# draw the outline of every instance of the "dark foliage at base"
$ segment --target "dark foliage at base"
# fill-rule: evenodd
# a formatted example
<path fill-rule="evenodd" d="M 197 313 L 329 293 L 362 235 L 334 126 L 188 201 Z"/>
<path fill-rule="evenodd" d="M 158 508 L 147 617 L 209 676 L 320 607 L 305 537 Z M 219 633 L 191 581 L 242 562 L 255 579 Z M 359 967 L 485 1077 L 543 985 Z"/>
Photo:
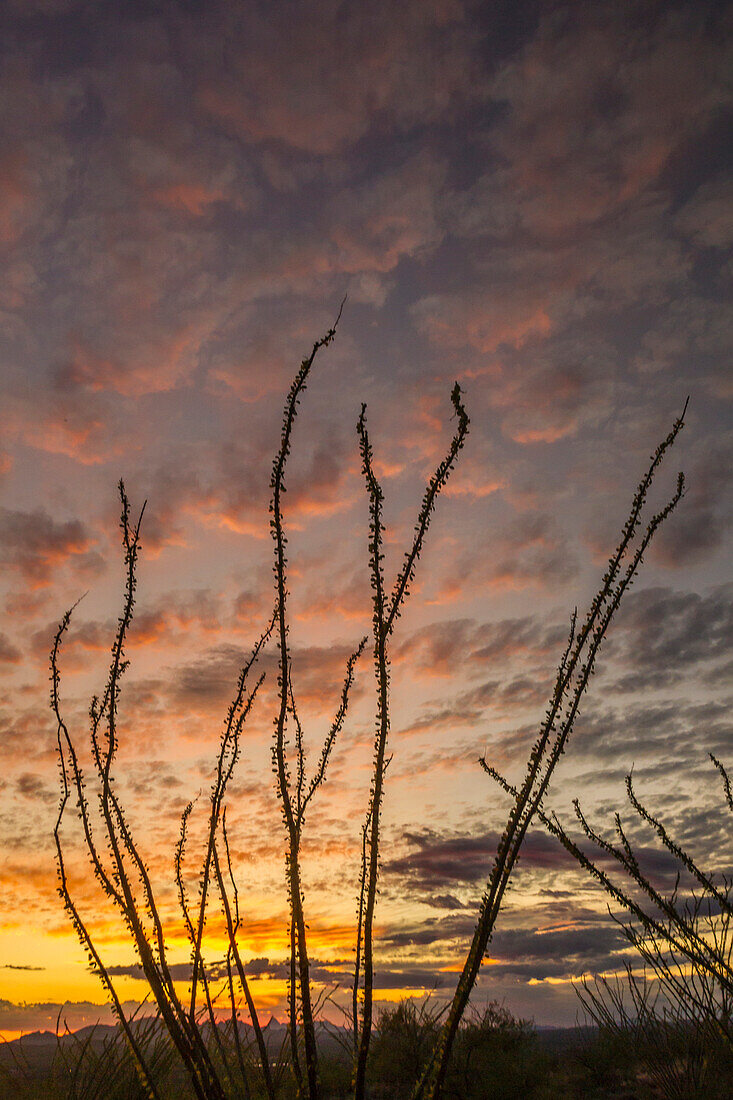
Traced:
<path fill-rule="evenodd" d="M 457 1035 L 444 1088 L 445 1100 L 711 1100 L 723 1100 L 733 1094 L 733 1055 L 721 1045 L 700 1045 L 696 1035 L 677 1026 L 664 1036 L 670 1071 L 664 1084 L 654 1080 L 647 1071 L 649 1053 L 634 1029 L 623 1032 L 594 1027 L 536 1029 L 528 1021 L 516 1019 L 503 1005 L 495 1003 L 470 1013 Z M 145 1100 L 127 1045 L 116 1028 L 95 1027 L 57 1038 L 49 1032 L 0 1046 L 0 1100 Z M 440 1029 L 442 1011 L 428 1003 L 407 1000 L 379 1014 L 370 1056 L 368 1078 L 369 1100 L 400 1100 L 409 1095 L 430 1057 Z M 154 1070 L 156 1085 L 162 1100 L 190 1100 L 192 1087 L 176 1061 L 173 1044 L 155 1017 L 138 1022 L 138 1037 Z M 342 1100 L 351 1094 L 353 1067 L 346 1030 L 319 1024 L 320 1090 L 327 1100 Z M 275 1026 L 266 1029 L 278 1100 L 293 1100 L 297 1095 L 286 1028 Z M 247 1087 L 231 1082 L 231 1100 L 264 1100 L 266 1091 L 251 1030 L 242 1026 L 240 1040 L 247 1066 Z M 235 1045 L 227 1024 L 219 1030 L 224 1050 Z M 212 1058 L 221 1058 L 221 1046 L 209 1035 Z"/>

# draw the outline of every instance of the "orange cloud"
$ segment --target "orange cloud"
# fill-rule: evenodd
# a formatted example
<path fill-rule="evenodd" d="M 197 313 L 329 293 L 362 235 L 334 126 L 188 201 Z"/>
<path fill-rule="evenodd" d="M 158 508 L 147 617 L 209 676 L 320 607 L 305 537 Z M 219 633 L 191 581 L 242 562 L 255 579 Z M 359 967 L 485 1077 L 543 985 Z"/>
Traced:
<path fill-rule="evenodd" d="M 182 210 L 195 217 L 201 217 L 207 208 L 214 203 L 224 200 L 224 194 L 221 190 L 207 188 L 201 184 L 191 183 L 177 183 L 155 190 L 152 197 L 159 204 L 170 208 Z"/>

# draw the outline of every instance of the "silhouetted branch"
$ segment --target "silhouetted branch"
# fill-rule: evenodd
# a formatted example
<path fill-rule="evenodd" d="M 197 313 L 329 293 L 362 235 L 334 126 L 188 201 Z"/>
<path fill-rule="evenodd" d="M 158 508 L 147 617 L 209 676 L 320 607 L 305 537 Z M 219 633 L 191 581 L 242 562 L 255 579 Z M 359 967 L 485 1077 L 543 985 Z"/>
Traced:
<path fill-rule="evenodd" d="M 475 932 L 434 1054 L 414 1092 L 414 1100 L 435 1100 L 440 1094 L 457 1030 L 476 980 L 530 822 L 539 811 L 555 767 L 564 750 L 593 670 L 598 652 L 622 598 L 637 572 L 647 548 L 659 527 L 679 503 L 684 489 L 684 475 L 679 474 L 675 493 L 664 508 L 654 515 L 633 551 L 631 547 L 650 486 L 666 451 L 671 447 L 684 423 L 686 403 L 683 412 L 651 458 L 650 465 L 637 489 L 618 545 L 609 560 L 608 567 L 581 627 L 577 629 L 577 617 L 573 615 L 568 645 L 561 659 L 552 696 L 537 739 L 530 752 L 526 775 L 521 787 L 512 790 L 514 799 L 481 903 Z M 628 552 L 631 556 L 628 565 L 622 570 L 622 563 Z"/>
<path fill-rule="evenodd" d="M 276 601 L 277 640 L 279 655 L 278 685 L 279 689 L 279 708 L 275 719 L 272 755 L 276 786 L 287 836 L 286 873 L 292 924 L 291 949 L 297 953 L 298 986 L 302 1013 L 307 1094 L 310 1100 L 316 1100 L 318 1093 L 318 1058 L 311 993 L 300 859 L 300 843 L 303 811 L 304 763 L 302 732 L 298 726 L 297 741 L 298 769 L 295 797 L 292 790 L 290 770 L 287 759 L 285 731 L 289 712 L 297 722 L 291 680 L 291 660 L 288 641 L 287 578 L 286 539 L 282 501 L 285 491 L 284 476 L 291 445 L 291 437 L 300 399 L 306 387 L 309 374 L 318 351 L 333 341 L 343 306 L 343 300 L 336 321 L 326 334 L 314 343 L 310 356 L 303 360 L 289 391 L 284 410 L 280 446 L 274 460 L 271 478 L 270 526 L 274 542 L 274 566 Z M 315 786 L 323 780 L 330 750 L 329 746 L 323 759 L 323 770 Z M 291 1030 L 294 1029 L 293 989 L 291 981 Z M 294 1056 L 294 1070 L 298 1072 Z"/>
<path fill-rule="evenodd" d="M 450 396 L 459 423 L 446 454 L 428 483 L 417 518 L 412 546 L 406 553 L 403 566 L 396 578 L 391 598 L 386 598 L 383 565 L 383 530 L 382 511 L 384 495 L 373 468 L 373 453 L 366 425 L 366 405 L 362 407 L 357 425 L 363 469 L 369 501 L 370 521 L 369 554 L 373 603 L 374 666 L 377 696 L 377 707 L 373 770 L 367 818 L 368 854 L 365 877 L 366 887 L 363 906 L 360 902 L 358 941 L 363 940 L 363 990 L 362 1017 L 354 1079 L 354 1100 L 365 1100 L 366 1073 L 372 1026 L 373 984 L 373 925 L 379 869 L 380 826 L 387 744 L 390 725 L 389 708 L 389 686 L 390 670 L 388 641 L 409 589 L 438 495 L 446 483 L 468 433 L 469 419 L 462 404 L 460 386 L 456 383 Z M 355 983 L 356 1000 L 358 987 Z"/>

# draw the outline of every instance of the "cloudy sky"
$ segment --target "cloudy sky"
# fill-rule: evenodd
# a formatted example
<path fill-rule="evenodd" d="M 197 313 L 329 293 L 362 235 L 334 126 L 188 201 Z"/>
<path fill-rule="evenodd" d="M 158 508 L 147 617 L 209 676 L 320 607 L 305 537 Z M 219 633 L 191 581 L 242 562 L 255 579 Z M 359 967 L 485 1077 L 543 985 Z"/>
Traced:
<path fill-rule="evenodd" d="M 0 1031 L 53 1027 L 62 1001 L 71 1026 L 100 1016 L 103 997 L 56 897 L 52 834 L 58 796 L 54 725 L 48 707 L 48 651 L 60 614 L 83 594 L 61 659 L 64 712 L 81 747 L 90 695 L 102 689 L 123 586 L 116 483 L 122 476 L 136 510 L 146 501 L 137 611 L 122 709 L 118 785 L 159 887 L 175 961 L 189 957 L 173 891 L 172 856 L 181 810 L 192 797 L 201 823 L 221 726 L 242 659 L 270 616 L 273 599 L 267 489 L 284 396 L 299 364 L 349 295 L 334 344 L 319 355 L 296 428 L 287 492 L 294 681 L 313 761 L 337 702 L 345 658 L 369 626 L 368 517 L 354 425 L 364 401 L 386 502 L 388 576 L 399 568 L 426 480 L 452 435 L 450 387 L 461 381 L 472 433 L 434 521 L 410 602 L 394 636 L 393 714 L 378 921 L 378 1001 L 453 988 L 508 806 L 476 763 L 480 754 L 519 778 L 549 693 L 572 609 L 590 600 L 648 458 L 690 396 L 686 427 L 660 475 L 653 500 L 666 499 L 684 468 L 689 490 L 657 541 L 613 629 L 549 801 L 567 819 L 576 794 L 596 824 L 610 826 L 633 763 L 639 791 L 710 869 L 733 864 L 709 749 L 733 765 L 726 697 L 733 615 L 730 575 L 730 338 L 729 13 L 717 3 L 404 0 L 403 4 L 237 0 L 5 0 L 0 38 L 0 337 L 2 354 L 0 720 Z M 478 991 L 539 1022 L 574 1022 L 573 977 L 619 966 L 623 947 L 600 894 L 540 830 L 531 834 Z M 316 977 L 347 986 L 375 707 L 369 657 L 358 668 L 352 710 L 304 837 L 307 901 Z M 262 1009 L 283 1015 L 286 902 L 280 825 L 269 760 L 276 672 L 271 654 L 230 797 L 230 829 L 244 916 L 243 948 Z M 65 833 L 74 891 L 127 1000 L 145 995 L 125 933 L 97 898 L 72 815 Z M 642 830 L 633 832 L 660 882 L 673 881 L 673 869 Z M 221 958 L 221 931 L 212 917 L 211 963 Z M 188 870 L 195 890 L 195 825 Z"/>

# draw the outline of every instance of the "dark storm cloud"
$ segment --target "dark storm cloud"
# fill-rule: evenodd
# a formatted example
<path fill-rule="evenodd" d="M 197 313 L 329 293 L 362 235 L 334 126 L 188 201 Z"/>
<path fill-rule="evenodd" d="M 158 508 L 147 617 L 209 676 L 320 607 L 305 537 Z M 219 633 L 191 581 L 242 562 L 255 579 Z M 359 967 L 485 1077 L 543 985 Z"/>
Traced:
<path fill-rule="evenodd" d="M 601 923 L 560 929 L 518 928 L 497 931 L 491 942 L 488 955 L 505 971 L 532 973 L 537 977 L 574 975 L 589 969 L 600 971 L 610 964 L 612 952 L 624 948 L 626 941 L 620 929 L 608 919 Z"/>
<path fill-rule="evenodd" d="M 17 570 L 31 587 L 49 585 L 56 569 L 70 561 L 81 574 L 91 575 L 97 573 L 104 563 L 94 549 L 95 540 L 83 522 L 77 519 L 59 521 L 40 508 L 32 512 L 0 508 L 0 560 L 6 566 Z"/>
<path fill-rule="evenodd" d="M 420 899 L 423 903 L 432 907 L 449 910 L 463 909 L 465 906 L 458 898 L 451 894 L 428 894 Z"/>
<path fill-rule="evenodd" d="M 500 837 L 499 833 L 486 833 L 482 835 L 441 834 L 428 829 L 417 832 L 405 831 L 402 841 L 410 848 L 405 856 L 384 861 L 385 884 L 389 883 L 389 877 L 395 875 L 404 890 L 418 889 L 428 897 L 433 892 L 440 897 L 449 886 L 474 886 L 485 883 L 489 875 Z M 571 859 L 554 839 L 536 830 L 529 833 L 522 849 L 522 863 L 524 867 L 555 868 L 572 866 Z"/>
<path fill-rule="evenodd" d="M 513 975 L 525 981 L 550 977 L 571 978 L 588 971 L 597 972 L 618 967 L 621 961 L 617 952 L 625 950 L 626 941 L 620 929 L 608 917 L 597 923 L 572 925 L 563 929 L 527 927 L 497 931 L 491 940 L 487 953 L 488 962 L 483 971 L 483 980 L 491 982 L 504 976 Z M 386 945 L 395 949 L 461 942 L 461 946 L 466 946 L 474 929 L 475 919 L 468 916 L 459 919 L 451 918 L 429 921 L 411 928 L 388 930 L 384 939 Z M 452 985 L 455 980 L 451 974 L 441 975 L 443 985 Z M 379 985 L 384 980 L 380 970 Z M 401 962 L 400 967 L 408 968 Z"/>
<path fill-rule="evenodd" d="M 437 943 L 457 941 L 464 943 L 469 942 L 476 923 L 475 913 L 466 913 L 465 915 L 437 918 L 427 918 L 421 922 L 404 927 L 386 929 L 381 939 L 386 948 L 400 949 L 410 947 L 428 947 Z"/>
<path fill-rule="evenodd" d="M 623 690 L 642 690 L 648 686 L 664 686 L 675 681 L 681 674 L 697 672 L 701 666 L 729 656 L 733 646 L 733 585 L 723 585 L 703 594 L 664 587 L 653 587 L 630 595 L 617 617 L 613 638 L 614 657 L 634 670 L 617 679 L 616 686 Z"/>
<path fill-rule="evenodd" d="M 278 980 L 288 980 L 290 975 L 290 961 L 276 961 L 264 956 L 250 959 L 242 964 L 247 977 L 258 979 L 268 978 Z M 345 966 L 349 965 L 346 960 L 338 959 L 330 961 L 315 958 L 311 961 L 311 973 L 313 981 L 329 983 L 334 980 L 334 975 L 340 976 Z M 144 980 L 144 972 L 140 963 L 108 966 L 109 973 L 114 976 L 126 976 Z M 225 960 L 208 963 L 206 968 L 208 980 L 217 981 L 226 979 L 228 973 Z M 191 963 L 169 963 L 169 970 L 174 980 L 179 981 L 191 980 Z"/>
<path fill-rule="evenodd" d="M 723 700 L 698 703 L 681 700 L 643 705 L 637 702 L 622 706 L 610 706 L 603 701 L 594 706 L 591 702 L 578 722 L 573 739 L 573 754 L 583 760 L 594 758 L 599 769 L 611 767 L 628 770 L 635 760 L 650 766 L 657 764 L 668 767 L 671 760 L 693 762 L 703 759 L 708 751 L 724 756 L 729 753 L 733 728 L 730 717 L 730 702 Z"/>
<path fill-rule="evenodd" d="M 434 970 L 409 961 L 402 961 L 398 964 L 383 963 L 377 967 L 375 975 L 375 987 L 379 989 L 430 989 L 451 986 L 455 980 L 451 974 L 442 975 Z M 351 981 L 353 974 L 353 962 L 344 959 L 324 960 L 313 959 L 310 965 L 311 980 L 317 984 L 332 985 L 337 983 L 343 986 Z M 276 961 L 263 956 L 244 963 L 245 974 L 252 979 L 273 979 L 286 982 L 291 974 L 289 961 Z M 138 964 L 109 966 L 108 970 L 112 976 L 124 976 L 144 980 L 143 968 Z M 225 962 L 207 965 L 207 977 L 212 981 L 227 980 L 227 970 Z M 168 966 L 175 981 L 184 981 L 190 977 L 191 968 L 189 962 Z"/>
<path fill-rule="evenodd" d="M 729 820 L 722 779 L 705 752 L 700 750 L 692 757 L 692 763 L 681 776 L 688 788 L 693 785 L 694 794 L 690 795 L 685 788 L 669 790 L 670 767 L 667 760 L 664 768 L 643 765 L 634 776 L 633 789 L 637 799 L 650 815 L 662 824 L 668 834 L 697 864 L 715 877 L 730 873 L 733 857 L 730 841 Z M 614 815 L 618 812 L 622 825 L 636 852 L 642 869 L 659 888 L 671 891 L 679 870 L 683 889 L 695 885 L 688 880 L 686 870 L 667 848 L 657 843 L 653 827 L 642 819 L 628 798 L 621 775 L 616 777 L 616 799 L 607 801 L 588 817 L 591 827 L 613 844 L 618 844 Z M 593 852 L 593 846 L 584 841 L 580 844 L 599 862 L 613 872 L 618 871 L 614 861 Z M 560 815 L 571 835 L 578 832 L 578 825 L 570 810 Z M 582 790 L 588 778 L 580 775 L 577 786 Z M 657 781 L 661 778 L 667 782 L 660 792 Z M 587 811 L 582 797 L 581 806 Z"/>
<path fill-rule="evenodd" d="M 22 656 L 21 652 L 3 632 L 0 632 L 0 663 L 16 664 L 20 661 Z"/>
<path fill-rule="evenodd" d="M 481 624 L 472 619 L 448 620 L 433 623 L 406 636 L 395 644 L 395 654 L 398 659 L 405 659 L 433 674 L 451 676 L 459 662 L 462 667 L 474 666 L 478 669 L 490 668 L 495 664 L 503 665 L 509 661 L 542 661 L 549 655 L 553 656 L 565 639 L 565 631 L 549 625 L 532 616 L 525 616 Z"/>
<path fill-rule="evenodd" d="M 466 912 L 441 918 L 429 918 L 408 932 L 416 943 L 454 937 L 475 920 L 476 892 L 488 881 L 500 839 L 499 833 L 479 836 L 439 833 L 427 829 L 420 832 L 404 832 L 401 842 L 408 847 L 406 855 L 383 862 L 384 889 L 391 895 L 414 898 L 434 908 L 462 909 Z M 637 785 L 637 795 L 650 811 L 659 815 L 671 835 L 696 858 L 717 874 L 728 870 L 733 858 L 725 831 L 726 822 L 722 810 L 722 798 L 718 808 L 685 807 L 666 811 L 645 798 L 643 785 Z M 625 830 L 644 873 L 658 890 L 671 892 L 680 872 L 682 892 L 692 884 L 683 866 L 670 851 L 655 841 L 654 833 L 623 800 L 623 788 L 619 796 L 619 808 Z M 555 838 L 543 832 L 539 826 L 528 833 L 521 851 L 518 874 L 551 872 L 554 883 L 562 873 L 577 870 L 579 865 Z M 569 834 L 598 866 L 633 894 L 633 889 L 616 859 L 582 835 L 578 822 L 571 812 L 560 815 Z M 614 829 L 613 812 L 590 814 L 590 825 L 613 844 L 619 844 Z M 453 895 L 444 896 L 447 887 L 467 891 L 470 900 L 462 905 Z M 568 911 L 568 923 L 574 923 L 577 918 L 571 906 Z"/>
<path fill-rule="evenodd" d="M 239 670 L 249 655 L 249 650 L 228 644 L 207 648 L 198 660 L 177 666 L 172 673 L 168 693 L 178 703 L 186 702 L 207 704 L 211 701 L 221 702 L 234 691 Z M 346 667 L 346 662 L 352 650 L 341 645 L 326 647 L 292 648 L 291 655 L 293 674 L 293 686 L 297 702 L 337 707 Z M 266 690 L 276 684 L 277 671 L 275 655 L 265 650 L 249 679 L 253 685 L 260 671 L 266 674 Z M 361 690 L 360 685 L 354 684 L 354 696 Z M 354 647 L 359 643 L 356 637 Z"/>

